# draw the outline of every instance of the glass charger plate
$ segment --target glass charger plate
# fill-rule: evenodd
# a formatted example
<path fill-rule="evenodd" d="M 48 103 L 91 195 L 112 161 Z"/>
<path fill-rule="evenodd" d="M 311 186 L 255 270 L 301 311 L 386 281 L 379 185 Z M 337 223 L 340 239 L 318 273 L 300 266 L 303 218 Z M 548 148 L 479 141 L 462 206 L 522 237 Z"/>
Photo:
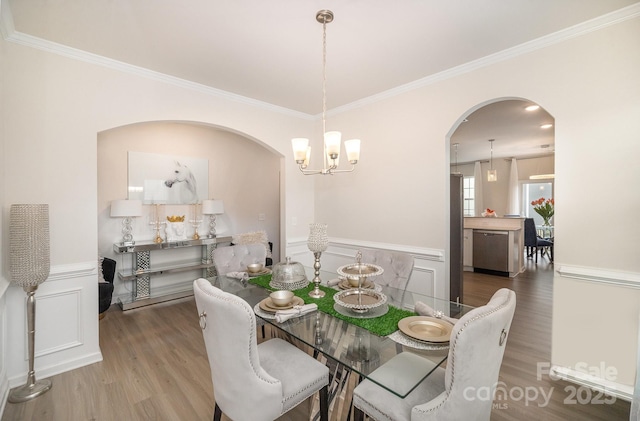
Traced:
<path fill-rule="evenodd" d="M 386 314 L 389 310 L 389 306 L 385 304 L 371 309 L 364 313 L 352 311 L 352 310 L 337 303 L 335 303 L 333 307 L 335 311 L 339 313 L 344 316 L 361 319 L 374 318 L 382 316 Z"/>
<path fill-rule="evenodd" d="M 449 350 L 450 342 L 440 343 L 432 343 L 416 340 L 404 334 L 399 330 L 387 336 L 390 339 L 402 345 L 421 350 L 434 351 Z"/>

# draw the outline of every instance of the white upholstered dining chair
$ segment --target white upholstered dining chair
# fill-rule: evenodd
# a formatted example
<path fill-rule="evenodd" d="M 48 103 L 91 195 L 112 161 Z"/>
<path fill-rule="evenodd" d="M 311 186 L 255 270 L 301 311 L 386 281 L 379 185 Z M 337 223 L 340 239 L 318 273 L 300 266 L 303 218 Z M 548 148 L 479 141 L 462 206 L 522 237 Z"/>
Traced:
<path fill-rule="evenodd" d="M 402 400 L 371 381 L 365 380 L 354 389 L 354 404 L 357 409 L 356 418 L 361 417 L 363 412 L 373 419 L 379 421 L 456 421 L 489 420 L 493 401 L 493 393 L 496 387 L 509 331 L 515 310 L 516 301 L 515 292 L 505 288 L 496 292 L 487 305 L 474 309 L 465 315 L 453 326 L 446 369 L 439 368 L 430 375 Z M 394 367 L 395 372 L 406 370 L 410 372 L 412 364 L 419 363 L 420 357 L 414 354 L 400 353 L 375 371 L 384 370 L 387 364 Z"/>
<path fill-rule="evenodd" d="M 214 265 L 218 274 L 224 275 L 230 272 L 234 272 L 247 271 L 247 265 L 254 263 L 264 263 L 266 258 L 266 250 L 264 246 L 260 244 L 246 244 L 244 245 L 236 245 L 223 247 L 219 247 L 213 250 L 212 257 Z"/>
<path fill-rule="evenodd" d="M 299 349 L 283 340 L 276 338 L 257 344 L 255 315 L 250 305 L 241 298 L 218 289 L 205 279 L 201 278 L 194 281 L 193 288 L 211 371 L 215 400 L 214 421 L 221 419 L 222 412 L 233 420 L 272 421 L 320 391 L 320 420 L 328 421 L 328 393 L 329 371 L 327 367 Z"/>
<path fill-rule="evenodd" d="M 401 303 L 404 303 L 404 292 L 406 291 L 410 277 L 414 267 L 414 257 L 408 253 L 391 251 L 376 249 L 361 249 L 363 263 L 371 263 L 381 267 L 385 270 L 381 275 L 371 278 L 375 283 L 382 285 L 387 285 L 402 290 L 402 297 L 393 297 Z"/>

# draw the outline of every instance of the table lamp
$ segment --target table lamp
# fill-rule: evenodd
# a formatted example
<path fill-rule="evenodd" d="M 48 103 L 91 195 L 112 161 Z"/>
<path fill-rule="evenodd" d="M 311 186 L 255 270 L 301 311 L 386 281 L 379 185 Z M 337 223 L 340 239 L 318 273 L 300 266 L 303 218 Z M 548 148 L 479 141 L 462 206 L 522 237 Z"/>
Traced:
<path fill-rule="evenodd" d="M 209 231 L 208 238 L 216 238 L 216 215 L 223 214 L 224 212 L 224 205 L 222 200 L 207 199 L 202 201 L 202 213 L 205 215 L 209 215 Z"/>
<path fill-rule="evenodd" d="M 138 217 L 142 215 L 142 204 L 141 200 L 114 200 L 111 202 L 110 217 L 123 217 L 122 226 L 122 230 L 123 238 L 122 245 L 127 246 L 135 244 L 132 233 L 132 217 Z"/>

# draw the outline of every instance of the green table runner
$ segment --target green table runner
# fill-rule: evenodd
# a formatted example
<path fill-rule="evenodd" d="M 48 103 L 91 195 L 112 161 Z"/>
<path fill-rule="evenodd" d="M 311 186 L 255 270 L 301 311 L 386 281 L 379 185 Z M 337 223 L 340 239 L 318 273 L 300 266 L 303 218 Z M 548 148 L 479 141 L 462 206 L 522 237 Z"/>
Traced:
<path fill-rule="evenodd" d="M 389 311 L 384 315 L 374 318 L 355 318 L 346 316 L 338 312 L 334 308 L 335 302 L 333 296 L 340 291 L 320 285 L 320 289 L 326 293 L 325 297 L 318 299 L 309 297 L 309 292 L 314 288 L 314 284 L 310 283 L 307 287 L 293 291 L 295 295 L 303 299 L 306 304 L 314 303 L 318 305 L 318 309 L 323 312 L 354 325 L 361 327 L 379 336 L 385 336 L 390 334 L 398 329 L 398 322 L 402 319 L 409 316 L 414 316 L 416 313 L 406 310 L 400 309 L 392 305 L 388 305 Z M 271 274 L 250 279 L 249 282 L 271 291 L 276 290 L 269 286 Z"/>

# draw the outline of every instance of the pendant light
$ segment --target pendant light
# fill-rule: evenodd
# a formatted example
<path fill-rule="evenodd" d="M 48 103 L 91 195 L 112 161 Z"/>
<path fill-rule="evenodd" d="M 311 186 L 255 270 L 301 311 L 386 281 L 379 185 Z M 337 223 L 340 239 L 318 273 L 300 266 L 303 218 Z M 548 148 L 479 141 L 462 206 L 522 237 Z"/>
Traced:
<path fill-rule="evenodd" d="M 497 170 L 493 169 L 492 163 L 493 147 L 493 143 L 496 139 L 489 139 L 490 145 L 491 145 L 490 158 L 490 168 L 487 173 L 487 181 L 489 182 L 493 182 L 497 181 Z"/>
<path fill-rule="evenodd" d="M 338 170 L 339 158 L 341 146 L 341 133 L 337 131 L 326 132 L 326 24 L 332 22 L 334 18 L 333 12 L 329 10 L 319 10 L 316 15 L 316 20 L 323 25 L 323 92 L 322 125 L 324 140 L 324 164 L 322 169 L 316 170 L 308 170 L 311 149 L 308 138 L 296 138 L 292 139 L 292 145 L 295 162 L 297 163 L 301 172 L 305 175 L 313 175 L 318 174 L 327 175 L 331 175 L 342 172 L 352 172 L 359 159 L 360 149 L 360 139 L 352 139 L 344 142 L 347 158 L 351 165 L 351 169 Z"/>

